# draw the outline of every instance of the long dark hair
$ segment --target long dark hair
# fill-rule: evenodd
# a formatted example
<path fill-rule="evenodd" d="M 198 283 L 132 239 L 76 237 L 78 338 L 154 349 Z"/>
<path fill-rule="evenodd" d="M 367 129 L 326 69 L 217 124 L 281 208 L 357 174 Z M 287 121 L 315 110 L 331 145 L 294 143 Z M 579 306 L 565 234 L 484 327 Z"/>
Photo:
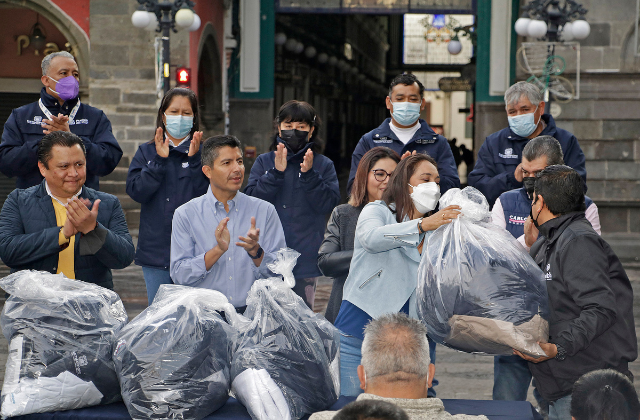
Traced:
<path fill-rule="evenodd" d="M 197 131 L 199 131 L 199 126 L 200 122 L 197 96 L 191 89 L 177 87 L 169 90 L 162 99 L 158 112 L 156 122 L 156 128 L 161 127 L 166 134 L 166 128 L 163 120 L 163 116 L 175 96 L 180 96 L 187 97 L 190 102 L 193 114 L 193 126 L 189 134 L 191 137 Z M 152 139 L 150 143 L 155 142 Z"/>
<path fill-rule="evenodd" d="M 314 108 L 308 103 L 304 101 L 290 100 L 281 106 L 274 121 L 274 135 L 270 150 L 272 151 L 276 150 L 277 144 L 278 129 L 281 123 L 286 122 L 304 122 L 308 124 L 310 128 L 315 128 L 309 140 L 314 143 L 312 149 L 314 153 L 322 153 L 323 143 L 319 136 L 321 125 L 321 121 Z"/>
<path fill-rule="evenodd" d="M 387 158 L 393 160 L 397 163 L 400 163 L 400 156 L 393 150 L 388 147 L 374 147 L 364 154 L 359 163 L 352 187 L 348 203 L 354 207 L 359 207 L 368 203 L 369 199 L 367 191 L 368 179 L 369 172 L 373 169 L 373 167 L 379 160 Z"/>
<path fill-rule="evenodd" d="M 571 415 L 577 420 L 625 420 L 638 419 L 640 415 L 640 403 L 634 387 L 630 380 L 624 375 L 619 372 L 610 369 L 593 371 L 584 375 L 573 385 L 571 408 Z"/>
<path fill-rule="evenodd" d="M 403 222 L 405 217 L 411 217 L 413 212 L 414 206 L 409 191 L 409 187 L 410 179 L 420 163 L 426 161 L 432 163 L 437 169 L 437 162 L 427 154 L 417 153 L 416 155 L 412 155 L 402 159 L 394 171 L 383 194 L 382 199 L 388 206 L 395 203 L 395 210 L 391 210 L 396 214 L 396 219 L 398 223 Z"/>

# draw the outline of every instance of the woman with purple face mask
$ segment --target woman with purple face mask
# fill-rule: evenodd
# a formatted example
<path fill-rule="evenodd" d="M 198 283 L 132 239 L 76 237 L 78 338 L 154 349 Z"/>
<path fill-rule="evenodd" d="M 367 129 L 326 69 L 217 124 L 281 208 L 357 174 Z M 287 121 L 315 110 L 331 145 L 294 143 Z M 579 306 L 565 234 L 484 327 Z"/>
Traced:
<path fill-rule="evenodd" d="M 169 272 L 172 220 L 175 209 L 190 200 L 206 193 L 210 182 L 202 171 L 200 148 L 202 133 L 199 129 L 198 101 L 194 92 L 185 88 L 173 88 L 165 94 L 158 111 L 154 140 L 141 145 L 135 155 L 129 169 L 126 187 L 127 194 L 141 205 L 139 236 L 135 260 L 136 264 L 142 266 L 147 292 L 149 305 L 151 304 L 160 285 L 172 283 Z"/>
<path fill-rule="evenodd" d="M 332 161 L 320 153 L 319 137 L 320 121 L 313 107 L 306 102 L 293 100 L 282 105 L 274 122 L 275 133 L 270 152 L 260 155 L 252 166 L 248 184 L 244 193 L 270 202 L 275 206 L 283 226 L 287 246 L 301 253 L 293 272 L 297 283 L 293 289 L 309 306 L 313 309 L 317 279 L 321 274 L 317 264 L 318 250 L 323 239 L 327 214 L 339 203 L 340 194 L 336 172 Z"/>

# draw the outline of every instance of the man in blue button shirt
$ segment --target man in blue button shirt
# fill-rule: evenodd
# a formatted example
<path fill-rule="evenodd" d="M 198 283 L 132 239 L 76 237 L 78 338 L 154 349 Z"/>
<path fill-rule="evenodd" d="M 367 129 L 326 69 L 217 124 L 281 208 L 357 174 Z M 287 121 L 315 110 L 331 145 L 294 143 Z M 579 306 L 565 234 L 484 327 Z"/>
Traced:
<path fill-rule="evenodd" d="M 275 253 L 286 246 L 283 228 L 273 205 L 263 200 L 245 195 L 239 191 L 243 183 L 245 172 L 240 141 L 233 136 L 221 135 L 209 138 L 204 142 L 202 152 L 202 169 L 210 181 L 210 188 L 207 193 L 184 204 L 175 211 L 172 227 L 170 270 L 171 278 L 176 284 L 180 284 L 217 290 L 224 294 L 239 312 L 244 312 L 247 294 L 255 280 L 272 276 L 266 265 L 275 261 Z"/>

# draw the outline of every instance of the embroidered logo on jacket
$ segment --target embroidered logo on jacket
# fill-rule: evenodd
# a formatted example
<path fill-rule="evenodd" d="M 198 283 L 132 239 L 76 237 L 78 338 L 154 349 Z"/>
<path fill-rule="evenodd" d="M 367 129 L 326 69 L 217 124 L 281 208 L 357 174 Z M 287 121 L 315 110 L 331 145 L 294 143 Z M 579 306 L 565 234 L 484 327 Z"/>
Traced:
<path fill-rule="evenodd" d="M 436 142 L 437 138 L 432 138 L 434 139 L 419 139 L 415 140 L 415 143 L 418 144 L 431 144 Z"/>
<path fill-rule="evenodd" d="M 37 115 L 33 117 L 33 120 L 27 120 L 27 123 L 30 124 L 37 125 L 41 125 L 43 117 Z"/>
<path fill-rule="evenodd" d="M 500 153 L 499 152 L 499 157 L 507 159 L 517 159 L 519 155 L 513 154 L 513 149 L 511 148 L 506 148 L 504 154 Z"/>

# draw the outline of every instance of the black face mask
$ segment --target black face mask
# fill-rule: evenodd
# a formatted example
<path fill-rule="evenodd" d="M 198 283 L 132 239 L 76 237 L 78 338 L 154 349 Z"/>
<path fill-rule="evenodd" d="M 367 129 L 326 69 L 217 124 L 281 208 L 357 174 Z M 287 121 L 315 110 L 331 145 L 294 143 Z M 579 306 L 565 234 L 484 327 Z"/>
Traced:
<path fill-rule="evenodd" d="M 533 213 L 533 205 L 537 199 L 532 203 L 532 206 L 530 210 L 530 218 L 531 218 L 534 225 L 538 230 L 539 228 L 539 226 L 537 220 L 539 217 L 540 211 L 538 214 L 536 218 L 534 218 Z"/>
<path fill-rule="evenodd" d="M 536 178 L 534 177 L 524 177 L 523 180 L 523 185 L 530 199 L 533 199 L 533 196 Z"/>
<path fill-rule="evenodd" d="M 295 129 L 289 130 L 281 130 L 280 138 L 284 141 L 289 149 L 294 153 L 296 153 L 303 149 L 306 144 L 309 135 L 309 131 L 303 131 Z"/>

